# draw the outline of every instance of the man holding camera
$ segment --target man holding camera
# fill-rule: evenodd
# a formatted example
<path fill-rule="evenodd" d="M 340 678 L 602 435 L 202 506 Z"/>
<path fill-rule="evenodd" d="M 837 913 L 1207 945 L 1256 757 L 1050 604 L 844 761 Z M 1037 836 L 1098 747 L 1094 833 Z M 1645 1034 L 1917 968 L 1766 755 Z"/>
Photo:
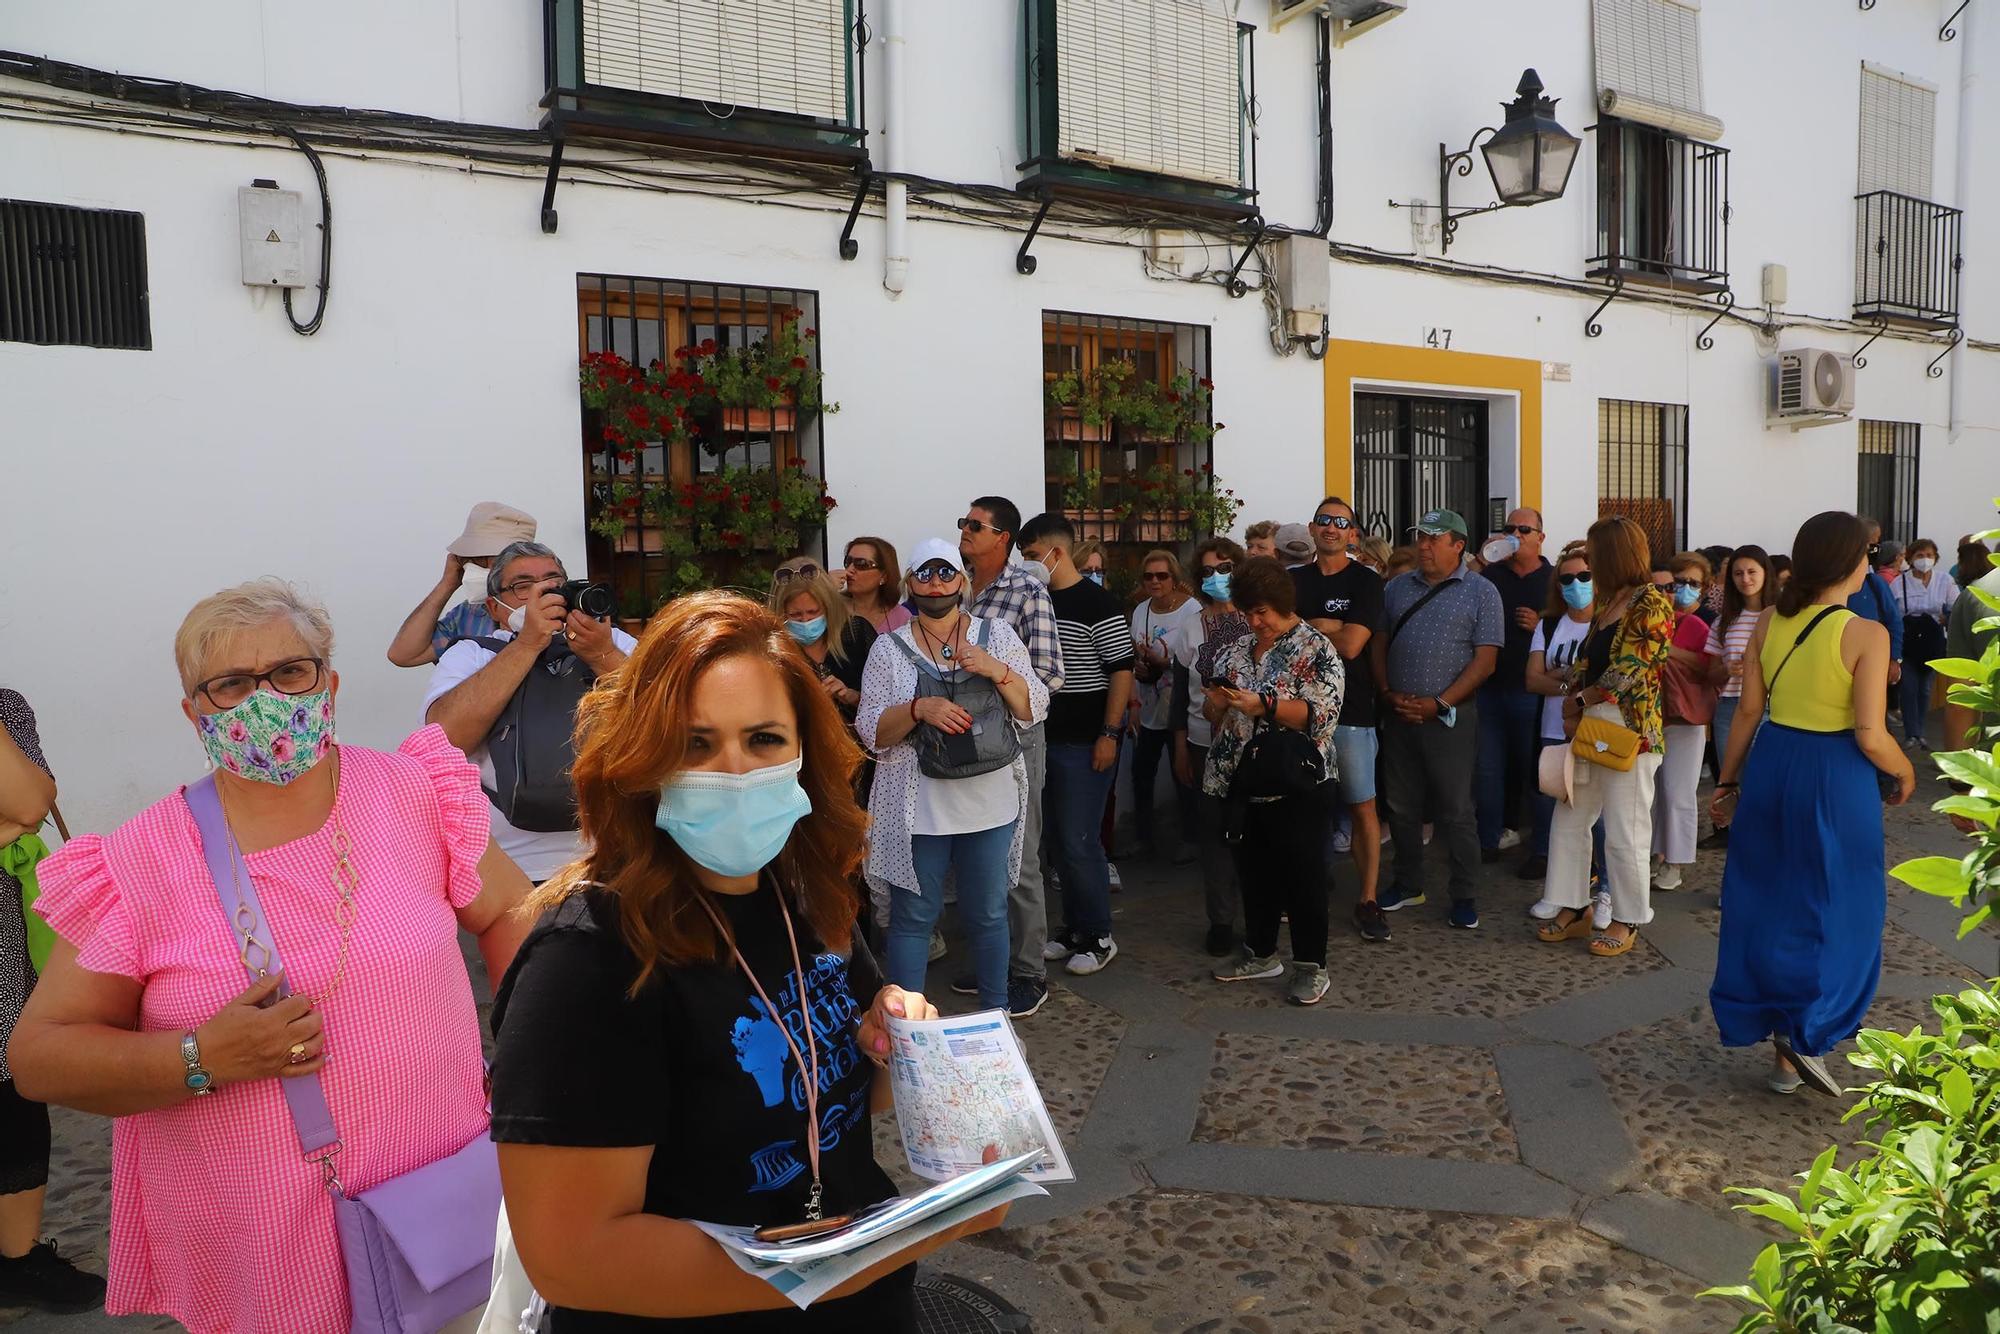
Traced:
<path fill-rule="evenodd" d="M 546 545 L 517 540 L 494 557 L 487 579 L 486 609 L 498 627 L 492 636 L 456 642 L 438 660 L 423 703 L 425 722 L 438 724 L 478 767 L 493 813 L 493 833 L 502 850 L 538 885 L 580 852 L 568 773 L 568 747 L 576 705 L 593 680 L 619 666 L 636 646 L 635 639 L 610 625 L 610 593 L 600 585 L 568 582 L 562 563 Z"/>

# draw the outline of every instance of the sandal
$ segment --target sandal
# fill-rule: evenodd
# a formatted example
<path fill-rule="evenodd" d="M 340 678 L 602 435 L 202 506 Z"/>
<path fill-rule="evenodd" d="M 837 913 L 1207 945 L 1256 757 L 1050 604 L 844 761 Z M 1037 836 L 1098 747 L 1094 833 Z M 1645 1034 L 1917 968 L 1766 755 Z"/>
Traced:
<path fill-rule="evenodd" d="M 1591 936 L 1589 951 L 1594 957 L 1607 958 L 1616 957 L 1629 952 L 1636 945 L 1638 937 L 1636 927 L 1630 927 L 1628 935 L 1621 939 L 1605 931 L 1596 932 Z"/>
<path fill-rule="evenodd" d="M 1570 940 L 1583 938 L 1591 933 L 1589 908 L 1577 909 L 1563 907 L 1556 918 L 1541 925 L 1536 932 L 1537 939 L 1545 943 L 1559 943 Z M 1561 912 L 1570 914 L 1570 921 L 1562 921 Z"/>

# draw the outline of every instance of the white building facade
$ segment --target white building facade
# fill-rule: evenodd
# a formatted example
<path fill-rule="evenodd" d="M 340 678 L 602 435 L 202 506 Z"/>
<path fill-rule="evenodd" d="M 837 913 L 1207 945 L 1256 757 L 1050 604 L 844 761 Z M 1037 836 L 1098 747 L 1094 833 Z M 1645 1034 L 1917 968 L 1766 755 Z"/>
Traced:
<path fill-rule="evenodd" d="M 220 0 L 191 13 L 133 0 L 12 6 L 0 13 L 0 438 L 9 482 L 5 683 L 36 706 L 74 827 L 104 827 L 185 778 L 199 761 L 174 702 L 171 635 L 197 597 L 240 579 L 277 573 L 305 584 L 331 607 L 338 635 L 343 737 L 389 745 L 416 724 L 423 673 L 391 667 L 382 653 L 474 501 L 530 510 L 573 573 L 612 577 L 628 602 L 660 594 L 672 573 L 639 522 L 617 538 L 605 504 L 619 471 L 698 485 L 719 467 L 799 466 L 838 498 L 815 547 L 945 535 L 972 496 L 1069 509 L 1125 555 L 1187 537 L 1187 491 L 1214 475 L 1258 518 L 1303 519 L 1328 489 L 1387 534 L 1438 503 L 1479 525 L 1514 503 L 1540 506 L 1553 539 L 1578 536 L 1601 511 L 1631 513 L 1668 545 L 1757 542 L 1783 551 L 1816 510 L 1878 510 L 1893 538 L 1936 538 L 1988 527 L 2000 491 L 2000 14 L 1930 0 L 360 0 L 337 7 Z M 721 456 L 637 448 L 629 464 L 603 450 L 601 417 L 584 410 L 577 359 L 607 346 L 641 360 L 766 337 L 797 308 L 828 401 L 705 422 Z M 1561 198 L 1463 218 L 1445 246 L 1438 206 L 1440 143 L 1471 172 L 1450 177 L 1452 212 L 1495 202 L 1476 137 L 1532 67 L 1581 146 Z M 1213 383 L 1212 403 L 1152 431 L 1092 416 L 1095 367 L 1123 359 L 1163 407 L 1177 377 Z M 1878 330 L 1861 367 L 1803 361 L 1806 392 L 1852 393 L 1852 409 L 1768 424 L 1781 357 L 1802 350 L 1852 354 Z M 238 191 L 298 191 L 301 244 L 256 245 Z M 305 327 L 330 273 L 323 320 L 297 335 L 245 266 L 297 261 L 291 322 Z M 323 198 L 332 222 L 329 272 L 321 263 Z"/>

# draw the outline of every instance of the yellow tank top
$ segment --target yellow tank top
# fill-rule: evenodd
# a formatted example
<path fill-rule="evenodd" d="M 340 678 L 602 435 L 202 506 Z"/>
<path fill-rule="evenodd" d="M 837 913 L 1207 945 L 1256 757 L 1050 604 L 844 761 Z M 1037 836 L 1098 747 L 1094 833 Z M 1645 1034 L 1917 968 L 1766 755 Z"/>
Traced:
<path fill-rule="evenodd" d="M 1773 613 L 1759 659 L 1767 686 L 1776 674 L 1777 686 L 1769 694 L 1771 719 L 1779 724 L 1816 732 L 1851 731 L 1855 725 L 1852 695 L 1853 675 L 1844 662 L 1841 649 L 1844 627 L 1855 614 L 1843 607 L 1827 617 L 1793 653 L 1794 641 L 1824 609 L 1814 605 L 1791 617 Z M 1788 653 L 1792 655 L 1790 664 L 1777 674 Z"/>

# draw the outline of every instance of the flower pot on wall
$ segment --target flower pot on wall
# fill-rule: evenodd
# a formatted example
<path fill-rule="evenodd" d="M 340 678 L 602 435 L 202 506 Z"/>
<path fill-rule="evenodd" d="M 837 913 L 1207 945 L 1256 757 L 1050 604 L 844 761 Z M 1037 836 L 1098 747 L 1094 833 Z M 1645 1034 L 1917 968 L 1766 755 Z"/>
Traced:
<path fill-rule="evenodd" d="M 769 408 L 741 407 L 724 407 L 719 410 L 721 431 L 731 433 L 765 433 L 792 432 L 797 429 L 797 410 L 795 406 L 784 404 Z"/>

